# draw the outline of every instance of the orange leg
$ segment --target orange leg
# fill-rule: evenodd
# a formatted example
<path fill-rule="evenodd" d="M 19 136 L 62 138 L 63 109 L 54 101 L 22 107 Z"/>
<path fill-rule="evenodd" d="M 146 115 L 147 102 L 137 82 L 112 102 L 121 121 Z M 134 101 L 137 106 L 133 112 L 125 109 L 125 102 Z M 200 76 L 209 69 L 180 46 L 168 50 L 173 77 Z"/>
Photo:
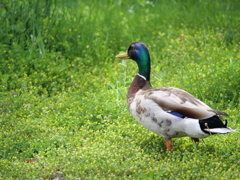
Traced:
<path fill-rule="evenodd" d="M 191 136 L 191 138 L 195 143 L 199 143 L 200 141 L 200 139 L 198 138 L 192 138 Z"/>
<path fill-rule="evenodd" d="M 172 141 L 171 140 L 167 140 L 169 141 L 166 141 L 166 146 L 168 151 L 172 151 L 171 150 Z"/>

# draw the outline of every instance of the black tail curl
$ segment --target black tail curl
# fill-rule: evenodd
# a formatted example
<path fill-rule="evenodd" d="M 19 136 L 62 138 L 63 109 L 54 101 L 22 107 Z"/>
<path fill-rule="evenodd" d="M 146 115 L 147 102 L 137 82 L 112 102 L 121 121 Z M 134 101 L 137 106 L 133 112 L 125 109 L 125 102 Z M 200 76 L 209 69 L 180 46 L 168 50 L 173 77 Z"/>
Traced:
<path fill-rule="evenodd" d="M 228 124 L 227 120 L 224 119 L 225 123 L 224 125 L 223 121 L 222 121 L 219 116 L 215 116 L 205 119 L 203 119 L 199 120 L 200 127 L 202 131 L 209 134 L 211 132 L 204 130 L 207 129 L 222 128 L 227 128 L 227 124 Z M 211 134 L 216 134 L 218 133 L 211 133 Z"/>

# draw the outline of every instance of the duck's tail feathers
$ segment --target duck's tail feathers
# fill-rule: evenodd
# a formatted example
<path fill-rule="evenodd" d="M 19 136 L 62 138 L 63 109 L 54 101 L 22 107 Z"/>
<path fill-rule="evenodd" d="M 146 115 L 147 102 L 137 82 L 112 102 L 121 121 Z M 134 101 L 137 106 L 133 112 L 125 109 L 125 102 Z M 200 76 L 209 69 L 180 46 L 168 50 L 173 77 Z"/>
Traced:
<path fill-rule="evenodd" d="M 236 131 L 232 129 L 228 127 L 227 126 L 227 120 L 223 120 L 225 121 L 225 125 L 223 122 L 220 118 L 219 116 L 215 116 L 205 119 L 199 120 L 200 127 L 203 132 L 210 134 L 223 134 L 235 132 Z"/>
<path fill-rule="evenodd" d="M 230 128 L 215 128 L 211 129 L 205 128 L 204 130 L 208 132 L 210 134 L 224 134 L 229 133 L 236 132 L 236 131 Z"/>
<path fill-rule="evenodd" d="M 215 110 L 211 110 L 213 109 L 207 111 L 209 111 L 214 112 L 216 115 L 221 116 L 221 115 L 224 116 L 230 116 L 226 113 L 221 111 Z"/>

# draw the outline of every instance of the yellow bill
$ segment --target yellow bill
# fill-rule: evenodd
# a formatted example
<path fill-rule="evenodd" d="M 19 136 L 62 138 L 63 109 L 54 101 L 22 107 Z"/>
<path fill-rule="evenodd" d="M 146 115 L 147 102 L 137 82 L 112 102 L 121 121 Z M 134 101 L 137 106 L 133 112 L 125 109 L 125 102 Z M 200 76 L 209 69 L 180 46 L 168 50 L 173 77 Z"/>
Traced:
<path fill-rule="evenodd" d="M 124 53 L 119 54 L 115 57 L 120 60 L 126 59 L 130 59 L 130 58 L 127 53 L 128 52 L 124 52 Z"/>

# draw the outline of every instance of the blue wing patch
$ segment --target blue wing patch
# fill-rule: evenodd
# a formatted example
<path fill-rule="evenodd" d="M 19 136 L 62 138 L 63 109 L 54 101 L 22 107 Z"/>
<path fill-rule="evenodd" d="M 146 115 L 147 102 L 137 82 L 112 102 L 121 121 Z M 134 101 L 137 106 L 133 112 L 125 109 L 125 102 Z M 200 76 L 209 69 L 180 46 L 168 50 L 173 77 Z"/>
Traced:
<path fill-rule="evenodd" d="M 168 113 L 181 118 L 185 118 L 185 116 L 177 112 L 176 112 L 170 111 L 172 112 L 168 112 Z"/>

